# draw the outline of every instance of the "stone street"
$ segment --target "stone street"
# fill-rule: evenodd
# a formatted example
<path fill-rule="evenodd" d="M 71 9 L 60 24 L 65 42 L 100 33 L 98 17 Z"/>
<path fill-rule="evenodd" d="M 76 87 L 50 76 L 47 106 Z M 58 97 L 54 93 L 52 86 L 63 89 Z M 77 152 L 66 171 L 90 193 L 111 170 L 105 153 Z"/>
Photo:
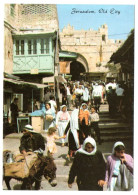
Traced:
<path fill-rule="evenodd" d="M 118 141 L 123 141 L 126 147 L 126 153 L 130 153 L 133 157 L 133 143 L 131 137 L 127 137 L 127 140 L 125 134 L 119 138 L 115 137 L 114 132 L 116 132 L 118 128 L 119 130 L 119 125 L 120 123 L 122 127 L 122 120 L 121 122 L 119 121 L 117 126 L 117 120 L 113 122 L 109 117 L 108 114 L 108 106 L 106 105 L 102 105 L 101 104 L 99 116 L 100 114 L 100 120 L 99 125 L 101 132 L 101 137 L 103 140 L 102 146 L 97 144 L 98 151 L 99 149 L 103 154 L 105 158 L 105 160 L 110 153 L 111 155 L 112 148 L 116 140 L 119 139 Z M 41 190 L 61 190 L 65 191 L 70 190 L 77 190 L 77 186 L 75 182 L 72 188 L 73 189 L 68 188 L 67 179 L 68 181 L 68 176 L 71 164 L 72 163 L 67 163 L 66 156 L 68 152 L 68 148 L 67 146 L 61 147 L 60 143 L 58 141 L 56 142 L 58 151 L 54 156 L 55 162 L 57 166 L 57 186 L 55 187 L 51 187 L 45 179 L 43 177 Z M 5 150 L 18 151 L 20 143 L 20 138 L 22 135 L 22 133 L 16 134 L 18 133 L 14 133 L 7 135 L 3 140 L 3 149 Z M 13 179 L 12 178 L 11 185 L 12 189 L 17 190 L 21 189 L 20 188 L 21 184 L 20 182 Z M 105 131 L 105 126 L 109 126 L 106 128 L 107 133 L 106 135 L 106 131 L 103 137 L 102 135 L 102 131 Z M 7 189 L 5 184 L 3 181 L 3 189 L 5 190 Z M 117 127 L 117 129 L 113 127 L 114 122 Z M 103 124 L 104 128 L 101 128 Z M 44 135 L 45 137 L 45 133 L 41 133 Z M 112 126 L 111 130 L 109 127 Z M 107 135 L 109 133 L 111 136 Z M 121 133 L 121 128 L 120 131 Z"/>

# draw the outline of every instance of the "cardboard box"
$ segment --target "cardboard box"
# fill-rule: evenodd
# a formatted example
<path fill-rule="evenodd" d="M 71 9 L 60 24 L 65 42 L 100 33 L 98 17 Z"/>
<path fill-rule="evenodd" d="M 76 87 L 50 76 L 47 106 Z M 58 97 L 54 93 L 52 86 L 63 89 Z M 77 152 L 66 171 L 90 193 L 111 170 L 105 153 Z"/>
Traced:
<path fill-rule="evenodd" d="M 32 116 L 31 118 L 32 126 L 34 130 L 35 131 L 40 133 L 43 129 L 44 121 L 43 117 L 37 116 Z"/>

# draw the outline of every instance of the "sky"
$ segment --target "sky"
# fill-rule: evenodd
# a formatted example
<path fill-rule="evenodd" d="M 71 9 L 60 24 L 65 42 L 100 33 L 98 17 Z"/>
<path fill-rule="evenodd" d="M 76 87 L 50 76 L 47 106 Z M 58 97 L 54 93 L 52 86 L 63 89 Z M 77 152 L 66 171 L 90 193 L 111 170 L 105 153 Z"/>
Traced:
<path fill-rule="evenodd" d="M 101 5 L 89 4 L 57 4 L 57 5 L 59 24 L 60 31 L 66 26 L 69 24 L 75 28 L 73 29 L 79 30 L 83 29 L 85 30 L 89 30 L 90 28 L 97 31 L 100 26 L 104 24 L 108 24 L 108 31 L 109 39 L 116 39 L 125 40 L 128 36 L 130 32 L 135 26 L 135 6 L 133 5 L 113 5 L 107 4 L 109 5 L 105 5 L 99 4 Z"/>

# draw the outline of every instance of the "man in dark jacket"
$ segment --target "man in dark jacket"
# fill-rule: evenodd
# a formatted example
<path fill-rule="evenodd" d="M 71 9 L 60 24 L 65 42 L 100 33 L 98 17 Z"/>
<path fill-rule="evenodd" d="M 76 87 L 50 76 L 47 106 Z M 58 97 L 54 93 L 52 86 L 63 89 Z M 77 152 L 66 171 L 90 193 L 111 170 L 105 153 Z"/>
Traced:
<path fill-rule="evenodd" d="M 19 149 L 22 154 L 26 155 L 26 153 L 30 151 L 40 153 L 38 154 L 43 154 L 43 153 L 45 149 L 45 140 L 43 136 L 41 134 L 34 131 L 32 126 L 30 125 L 26 125 L 23 130 L 23 134 L 24 134 L 21 138 L 20 142 L 20 146 Z"/>
<path fill-rule="evenodd" d="M 19 110 L 18 107 L 18 98 L 14 98 L 14 101 L 10 104 L 11 116 L 11 122 L 13 126 L 13 128 L 17 129 L 17 119 Z"/>
<path fill-rule="evenodd" d="M 114 89 L 113 90 L 111 86 L 108 87 L 109 91 L 107 93 L 107 101 L 109 105 L 109 113 L 111 117 L 114 117 L 117 111 L 116 108 L 116 104 L 117 96 Z"/>

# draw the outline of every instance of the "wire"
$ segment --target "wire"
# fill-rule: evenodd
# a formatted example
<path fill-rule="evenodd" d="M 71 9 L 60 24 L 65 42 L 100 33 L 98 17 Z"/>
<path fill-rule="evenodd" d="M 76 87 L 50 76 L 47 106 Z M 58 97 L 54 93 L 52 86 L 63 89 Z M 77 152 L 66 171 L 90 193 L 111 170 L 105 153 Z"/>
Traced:
<path fill-rule="evenodd" d="M 73 37 L 74 38 L 81 38 L 79 39 L 86 37 L 84 38 L 95 37 L 102 37 L 102 35 L 106 35 L 104 33 L 100 35 L 95 35 L 87 36 L 86 33 L 86 31 L 84 37 L 79 37 L 79 35 L 77 36 L 73 36 L 73 32 L 74 33 L 73 31 L 71 35 L 71 33 L 65 34 L 63 32 L 60 32 L 60 38 L 62 37 L 69 38 Z M 129 35 L 130 33 L 131 32 L 127 33 L 123 33 L 115 34 L 107 35 L 108 37 L 111 36 L 117 36 L 120 35 L 118 36 L 123 35 Z M 61 33 L 63 33 L 63 35 L 61 35 Z M 81 34 L 82 36 L 82 33 Z"/>

